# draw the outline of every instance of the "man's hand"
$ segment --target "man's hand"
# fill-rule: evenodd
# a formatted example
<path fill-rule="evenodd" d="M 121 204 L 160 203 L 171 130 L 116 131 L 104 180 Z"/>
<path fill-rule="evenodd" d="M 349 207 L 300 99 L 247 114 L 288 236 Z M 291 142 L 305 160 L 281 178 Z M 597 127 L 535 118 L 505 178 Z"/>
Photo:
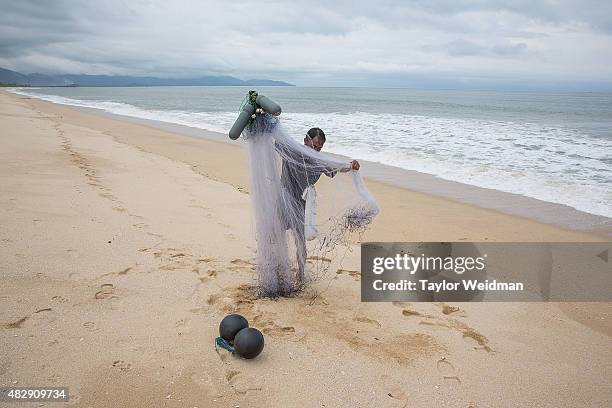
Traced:
<path fill-rule="evenodd" d="M 352 170 L 359 170 L 360 166 L 359 162 L 357 160 L 353 160 L 348 164 L 350 165 L 346 167 L 339 170 L 340 172 L 344 173 L 348 172 Z"/>

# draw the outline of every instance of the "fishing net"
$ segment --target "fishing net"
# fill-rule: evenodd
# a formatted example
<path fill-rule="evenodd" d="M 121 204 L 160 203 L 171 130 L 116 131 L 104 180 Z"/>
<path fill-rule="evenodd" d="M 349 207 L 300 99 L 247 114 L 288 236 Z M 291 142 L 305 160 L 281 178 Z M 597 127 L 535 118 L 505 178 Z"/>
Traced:
<path fill-rule="evenodd" d="M 350 161 L 320 152 L 293 139 L 284 129 L 278 117 L 259 110 L 242 133 L 247 145 L 250 170 L 250 191 L 254 212 L 257 247 L 257 267 L 260 295 L 269 297 L 288 296 L 302 289 L 309 283 L 325 274 L 339 249 L 348 248 L 354 235 L 362 233 L 379 211 L 378 205 L 367 189 L 359 171 L 351 170 Z"/>

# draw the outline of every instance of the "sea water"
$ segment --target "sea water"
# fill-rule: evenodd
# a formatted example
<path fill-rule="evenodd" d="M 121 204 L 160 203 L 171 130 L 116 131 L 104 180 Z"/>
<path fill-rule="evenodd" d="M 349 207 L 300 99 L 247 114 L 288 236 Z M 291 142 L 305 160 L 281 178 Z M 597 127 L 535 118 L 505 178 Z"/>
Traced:
<path fill-rule="evenodd" d="M 514 92 L 353 88 L 259 87 L 258 91 L 279 103 L 284 108 L 281 118 L 293 137 L 301 141 L 309 127 L 321 127 L 327 135 L 326 151 L 429 174 L 448 180 L 521 195 L 568 206 L 589 213 L 612 218 L 612 93 L 586 93 Z M 248 89 L 243 87 L 69 87 L 65 88 L 23 88 L 17 92 L 64 104 L 101 109 L 113 113 L 144 119 L 150 119 L 226 133 L 237 116 L 239 106 Z"/>

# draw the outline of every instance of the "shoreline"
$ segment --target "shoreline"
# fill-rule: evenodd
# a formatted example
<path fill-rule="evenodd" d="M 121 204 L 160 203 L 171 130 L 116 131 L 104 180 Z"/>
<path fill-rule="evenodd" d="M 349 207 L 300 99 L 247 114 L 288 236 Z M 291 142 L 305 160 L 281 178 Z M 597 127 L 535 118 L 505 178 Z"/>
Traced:
<path fill-rule="evenodd" d="M 566 205 L 545 201 L 522 195 L 450 181 L 433 175 L 356 158 L 362 163 L 362 173 L 366 180 L 415 193 L 419 193 L 431 197 L 467 205 L 482 209 L 541 223 L 555 227 L 597 235 L 605 240 L 612 239 L 612 218 L 584 212 Z M 225 134 L 217 132 L 179 124 L 112 113 L 99 108 L 83 107 L 48 101 L 34 96 L 15 94 L 9 91 L 14 96 L 102 117 L 140 125 L 168 132 L 174 135 L 212 142 L 228 146 L 227 151 L 244 148 L 243 143 L 229 140 Z M 245 190 L 247 183 L 244 177 L 239 180 L 235 176 L 217 175 L 217 179 L 226 181 Z M 173 159 L 187 162 L 193 165 L 193 161 L 174 155 L 168 155 L 156 149 L 155 153 L 161 154 Z M 140 144 L 141 149 L 153 147 Z M 338 155 L 327 153 L 337 157 L 346 157 Z M 130 143 L 126 138 L 122 141 Z"/>

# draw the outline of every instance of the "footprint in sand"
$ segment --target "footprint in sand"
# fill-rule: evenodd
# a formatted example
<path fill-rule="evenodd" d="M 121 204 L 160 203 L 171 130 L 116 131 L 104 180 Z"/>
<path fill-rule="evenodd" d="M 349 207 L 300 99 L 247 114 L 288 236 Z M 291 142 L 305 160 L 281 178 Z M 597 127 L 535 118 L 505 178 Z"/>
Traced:
<path fill-rule="evenodd" d="M 384 388 L 386 395 L 390 398 L 398 401 L 404 403 L 398 407 L 404 408 L 408 406 L 409 398 L 409 394 L 402 389 L 402 387 L 391 378 L 384 374 L 382 378 L 385 383 Z"/>
<path fill-rule="evenodd" d="M 295 334 L 295 328 L 291 326 L 281 326 L 277 325 L 272 321 L 268 326 L 262 327 L 262 333 L 275 337 L 291 336 Z"/>
<path fill-rule="evenodd" d="M 353 280 L 358 281 L 362 280 L 361 279 L 361 274 L 359 271 L 343 269 L 338 269 L 336 272 L 337 275 L 346 274 L 353 278 Z"/>
<path fill-rule="evenodd" d="M 379 328 L 383 326 L 377 321 L 373 319 L 371 319 L 365 316 L 357 316 L 353 318 L 353 321 L 369 324 L 373 325 Z"/>
<path fill-rule="evenodd" d="M 198 279 L 203 283 L 209 280 L 209 278 L 213 278 L 217 276 L 218 272 L 213 265 L 209 265 L 206 263 L 211 262 L 206 259 L 203 262 L 201 258 L 197 263 L 191 270 L 198 275 Z"/>
<path fill-rule="evenodd" d="M 11 364 L 11 360 L 3 357 L 4 358 L 0 359 L 0 375 L 3 375 L 7 373 Z"/>
<path fill-rule="evenodd" d="M 47 379 L 48 382 L 52 383 L 56 383 L 60 380 L 60 376 L 57 374 L 51 374 Z"/>
<path fill-rule="evenodd" d="M 453 364 L 448 361 L 445 356 L 437 361 L 436 366 L 438 371 L 442 376 L 444 380 L 456 382 L 461 384 L 461 379 L 456 375 L 456 370 Z"/>
<path fill-rule="evenodd" d="M 83 328 L 84 326 L 87 330 L 91 331 L 95 330 L 95 322 L 91 321 L 86 321 L 88 322 L 83 323 Z"/>
<path fill-rule="evenodd" d="M 122 360 L 117 360 L 112 363 L 112 367 L 115 367 L 119 369 L 120 371 L 125 372 L 130 371 L 132 366 L 131 363 L 128 363 Z"/>
<path fill-rule="evenodd" d="M 448 315 L 454 314 L 460 317 L 466 317 L 466 316 L 463 310 L 462 310 L 457 306 L 447 305 L 447 304 L 443 302 L 439 302 L 435 304 L 440 307 L 443 314 Z"/>
<path fill-rule="evenodd" d="M 248 267 L 253 266 L 253 263 L 249 261 L 242 259 L 233 259 L 233 260 L 229 262 L 234 265 L 239 266 Z"/>
<path fill-rule="evenodd" d="M 108 284 L 102 284 L 99 291 L 95 293 L 94 298 L 99 300 L 116 298 L 119 297 L 115 294 L 115 290 L 114 285 L 110 284 L 106 283 Z"/>
<path fill-rule="evenodd" d="M 206 302 L 225 313 L 240 313 L 249 316 L 254 314 L 255 303 L 258 298 L 257 295 L 257 288 L 254 286 L 244 284 L 231 288 L 223 288 L 222 292 L 210 294 Z"/>
<path fill-rule="evenodd" d="M 210 309 L 209 309 L 205 307 L 201 307 L 199 308 L 195 308 L 188 310 L 191 312 L 189 313 L 198 314 L 204 314 L 210 312 Z"/>
<path fill-rule="evenodd" d="M 182 327 L 184 327 L 186 325 L 187 321 L 186 319 L 181 319 L 177 321 L 176 321 L 174 325 L 175 328 Z"/>
<path fill-rule="evenodd" d="M 157 244 L 150 247 L 140 248 L 137 250 L 140 252 L 148 252 L 156 248 L 160 243 Z"/>
<path fill-rule="evenodd" d="M 30 317 L 26 316 L 14 321 L 5 323 L 0 323 L 0 328 L 7 329 L 16 329 L 21 328 L 22 324 Z"/>
<path fill-rule="evenodd" d="M 472 344 L 476 343 L 478 345 L 474 345 L 474 349 L 479 350 L 484 350 L 488 352 L 494 352 L 494 350 L 489 346 L 489 342 L 488 338 L 478 332 L 474 329 L 469 327 L 459 326 L 458 330 L 462 332 L 463 336 L 463 339 L 467 342 Z"/>
<path fill-rule="evenodd" d="M 461 310 L 459 307 L 447 305 L 444 305 L 442 311 L 443 314 L 448 315 L 453 313 L 458 312 Z"/>
<path fill-rule="evenodd" d="M 238 271 L 255 270 L 255 266 L 254 263 L 246 260 L 240 259 L 235 259 L 229 262 L 233 265 L 228 267 L 229 270 L 234 271 Z"/>
<path fill-rule="evenodd" d="M 407 308 L 403 310 L 402 311 L 402 315 L 407 317 L 414 316 L 421 316 L 421 313 L 417 311 Z"/>
<path fill-rule="evenodd" d="M 51 312 L 53 308 L 45 308 L 34 311 L 31 315 L 25 316 L 17 320 L 10 322 L 4 323 L 0 323 L 0 329 L 20 329 L 24 323 L 30 319 L 35 319 L 37 314 L 44 312 Z"/>
<path fill-rule="evenodd" d="M 115 345 L 120 347 L 124 347 L 129 345 L 134 341 L 130 338 L 120 338 L 115 341 Z"/>
<path fill-rule="evenodd" d="M 159 268 L 163 270 L 173 271 L 176 270 L 183 270 L 188 269 L 194 272 L 198 273 L 200 264 L 212 262 L 214 258 L 197 258 L 187 251 L 173 248 L 167 248 L 155 251 L 154 256 L 159 259 L 162 264 Z M 140 251 L 144 251 L 147 249 L 143 249 Z"/>
<path fill-rule="evenodd" d="M 254 325 L 258 327 L 264 334 L 270 335 L 274 337 L 279 337 L 290 336 L 295 334 L 295 328 L 292 326 L 283 326 L 279 325 L 273 320 L 268 317 L 275 317 L 275 315 L 271 313 L 267 313 L 265 318 L 262 314 L 255 315 L 252 319 Z"/>
<path fill-rule="evenodd" d="M 154 253 L 155 258 L 160 258 L 163 264 L 159 269 L 170 271 L 184 269 L 192 265 L 191 255 L 182 251 L 168 248 Z"/>
<path fill-rule="evenodd" d="M 193 204 L 194 201 L 192 199 L 192 204 L 189 205 L 189 207 L 195 208 L 199 208 L 205 210 L 210 210 L 210 208 L 200 204 Z"/>
<path fill-rule="evenodd" d="M 69 299 L 59 295 L 55 295 L 57 296 L 54 296 L 50 299 L 58 303 L 65 303 L 69 302 Z"/>
<path fill-rule="evenodd" d="M 333 261 L 329 258 L 320 256 L 309 256 L 305 259 L 308 260 L 317 261 L 330 263 Z"/>
<path fill-rule="evenodd" d="M 242 376 L 240 371 L 234 370 L 226 370 L 225 376 L 227 383 L 231 386 L 235 393 L 243 395 L 250 391 L 261 391 L 262 387 L 252 387 L 253 379 L 247 379 Z"/>
<path fill-rule="evenodd" d="M 117 275 L 125 275 L 135 267 L 133 266 L 129 266 L 131 267 L 128 267 L 118 272 L 117 271 Z"/>
<path fill-rule="evenodd" d="M 232 382 L 235 378 L 236 376 L 240 374 L 240 371 L 234 370 L 228 370 L 225 374 L 226 381 L 230 384 L 232 384 Z"/>
<path fill-rule="evenodd" d="M 116 272 L 111 272 L 105 273 L 97 277 L 99 278 L 96 279 L 101 279 L 107 277 L 107 276 L 120 275 L 125 275 L 137 266 L 140 264 L 136 264 L 129 267 L 128 267 Z"/>

